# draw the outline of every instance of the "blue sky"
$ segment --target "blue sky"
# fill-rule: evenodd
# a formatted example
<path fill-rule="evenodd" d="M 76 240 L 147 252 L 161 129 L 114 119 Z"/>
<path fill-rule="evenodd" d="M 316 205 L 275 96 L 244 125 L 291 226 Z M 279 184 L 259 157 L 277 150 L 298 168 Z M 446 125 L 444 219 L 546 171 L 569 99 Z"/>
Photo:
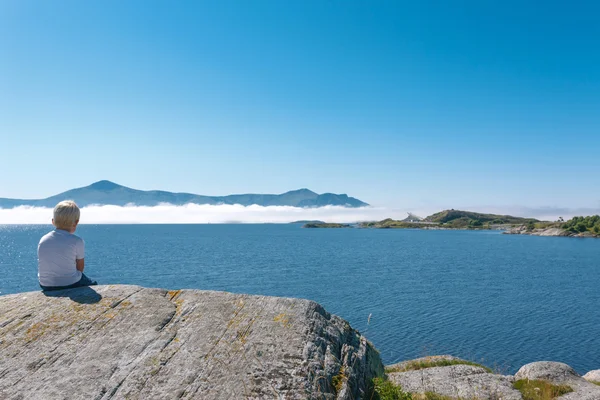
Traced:
<path fill-rule="evenodd" d="M 106 178 L 138 189 L 159 189 L 215 195 L 249 192 L 279 193 L 304 186 L 318 192 L 348 193 L 372 204 L 395 208 L 524 207 L 600 207 L 600 43 L 599 4 L 588 2 L 466 1 L 210 1 L 47 1 L 7 0 L 0 2 L 0 197 L 39 198 Z"/>

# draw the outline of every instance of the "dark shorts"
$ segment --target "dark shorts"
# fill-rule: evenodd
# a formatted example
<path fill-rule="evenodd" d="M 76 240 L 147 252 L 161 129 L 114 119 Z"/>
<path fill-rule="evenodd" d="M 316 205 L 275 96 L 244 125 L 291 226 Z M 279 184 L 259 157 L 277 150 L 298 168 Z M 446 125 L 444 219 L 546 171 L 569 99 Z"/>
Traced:
<path fill-rule="evenodd" d="M 49 291 L 67 289 L 80 287 L 87 286 L 92 286 L 97 285 L 97 282 L 90 279 L 84 274 L 82 272 L 82 276 L 79 282 L 77 282 L 71 285 L 65 286 L 44 286 L 40 284 L 40 288 L 41 287 L 43 291 Z"/>

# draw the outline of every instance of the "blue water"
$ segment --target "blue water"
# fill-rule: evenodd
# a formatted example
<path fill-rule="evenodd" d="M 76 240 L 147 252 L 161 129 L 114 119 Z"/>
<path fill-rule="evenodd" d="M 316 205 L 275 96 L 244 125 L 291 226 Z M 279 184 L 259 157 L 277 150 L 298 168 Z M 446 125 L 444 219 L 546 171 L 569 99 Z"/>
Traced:
<path fill-rule="evenodd" d="M 483 363 L 507 373 L 514 373 L 520 366 L 531 361 L 552 360 L 566 362 L 581 373 L 600 368 L 600 240 L 501 235 L 497 232 L 335 229 L 302 229 L 297 225 L 83 225 L 77 233 L 86 240 L 86 274 L 103 283 L 127 283 L 150 287 L 207 289 L 312 299 L 324 305 L 327 310 L 344 318 L 369 338 L 381 352 L 385 364 L 430 354 L 451 354 Z M 38 290 L 36 249 L 39 238 L 49 230 L 48 226 L 0 226 L 0 294 Z"/>

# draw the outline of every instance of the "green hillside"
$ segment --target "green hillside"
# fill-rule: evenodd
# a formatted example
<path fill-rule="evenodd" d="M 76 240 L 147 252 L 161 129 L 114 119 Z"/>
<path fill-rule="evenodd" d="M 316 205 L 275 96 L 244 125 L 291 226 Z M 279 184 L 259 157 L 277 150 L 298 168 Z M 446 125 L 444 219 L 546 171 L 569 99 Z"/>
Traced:
<path fill-rule="evenodd" d="M 424 219 L 425 222 L 430 222 L 439 224 L 451 228 L 472 228 L 481 227 L 485 225 L 520 225 L 539 222 L 538 220 L 531 218 L 524 218 L 507 215 L 486 214 L 468 211 L 452 210 L 445 210 L 431 215 Z"/>
<path fill-rule="evenodd" d="M 365 222 L 359 223 L 359 227 L 364 228 L 377 228 L 381 229 L 398 228 L 422 228 L 437 224 L 417 223 L 409 222 L 391 219 L 392 218 L 388 218 L 380 221 Z"/>

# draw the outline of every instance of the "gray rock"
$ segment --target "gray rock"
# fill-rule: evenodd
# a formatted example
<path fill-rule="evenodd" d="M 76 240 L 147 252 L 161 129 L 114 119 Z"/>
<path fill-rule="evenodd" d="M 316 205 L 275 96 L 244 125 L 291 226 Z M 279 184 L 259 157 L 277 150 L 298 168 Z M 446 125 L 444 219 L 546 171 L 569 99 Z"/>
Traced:
<path fill-rule="evenodd" d="M 571 232 L 565 230 L 560 228 L 554 228 L 536 229 L 529 231 L 525 225 L 514 227 L 502 232 L 505 234 L 517 234 L 537 236 L 565 237 L 574 236 Z M 594 237 L 596 236 L 588 232 L 590 237 Z"/>
<path fill-rule="evenodd" d="M 328 313 L 316 303 L 304 300 L 192 290 L 170 291 L 121 285 L 65 290 L 45 295 L 37 292 L 0 296 L 0 399 L 192 399 L 253 399 L 274 398 L 297 399 L 313 398 L 334 399 L 356 399 L 364 397 L 371 378 L 383 375 L 383 367 L 377 352 L 368 341 L 341 319 Z"/>
<path fill-rule="evenodd" d="M 401 386 L 404 391 L 415 393 L 433 392 L 442 395 L 454 398 L 476 399 L 519 400 L 523 399 L 520 392 L 511 387 L 514 380 L 512 376 L 507 376 L 489 373 L 484 368 L 468 365 L 453 365 L 442 367 L 434 367 L 410 371 L 388 373 L 388 378 L 393 382 Z"/>
<path fill-rule="evenodd" d="M 513 227 L 508 229 L 503 232 L 503 234 L 525 234 L 527 233 L 527 229 L 525 225 L 523 225 L 521 226 Z"/>
<path fill-rule="evenodd" d="M 596 370 L 590 371 L 584 375 L 583 374 L 583 378 L 589 381 L 600 382 L 600 369 L 598 370 Z"/>
<path fill-rule="evenodd" d="M 580 377 L 573 368 L 566 364 L 558 362 L 541 361 L 527 364 L 520 368 L 515 375 L 515 380 L 527 379 L 534 380 L 538 379 L 543 380 L 547 380 L 553 383 L 571 382 L 574 379 L 579 379 Z"/>
<path fill-rule="evenodd" d="M 596 238 L 599 236 L 591 232 L 587 231 L 585 232 L 580 233 L 574 236 L 584 238 Z"/>
<path fill-rule="evenodd" d="M 550 228 L 546 229 L 539 232 L 535 234 L 537 235 L 542 236 L 568 236 L 571 234 L 570 233 L 560 228 Z"/>
<path fill-rule="evenodd" d="M 392 370 L 399 371 L 397 372 L 403 371 L 413 363 L 428 362 L 432 362 L 444 360 L 452 361 L 455 360 L 460 360 L 462 359 L 449 355 L 433 355 L 405 361 L 390 365 L 385 367 L 386 371 Z"/>
<path fill-rule="evenodd" d="M 587 381 L 577 374 L 571 367 L 566 364 L 558 362 L 542 361 L 528 364 L 520 368 L 515 375 L 516 380 L 526 379 L 535 380 L 546 380 L 554 384 L 561 385 L 569 385 L 574 391 L 560 397 L 561 400 L 600 400 L 600 386 L 595 385 Z"/>

